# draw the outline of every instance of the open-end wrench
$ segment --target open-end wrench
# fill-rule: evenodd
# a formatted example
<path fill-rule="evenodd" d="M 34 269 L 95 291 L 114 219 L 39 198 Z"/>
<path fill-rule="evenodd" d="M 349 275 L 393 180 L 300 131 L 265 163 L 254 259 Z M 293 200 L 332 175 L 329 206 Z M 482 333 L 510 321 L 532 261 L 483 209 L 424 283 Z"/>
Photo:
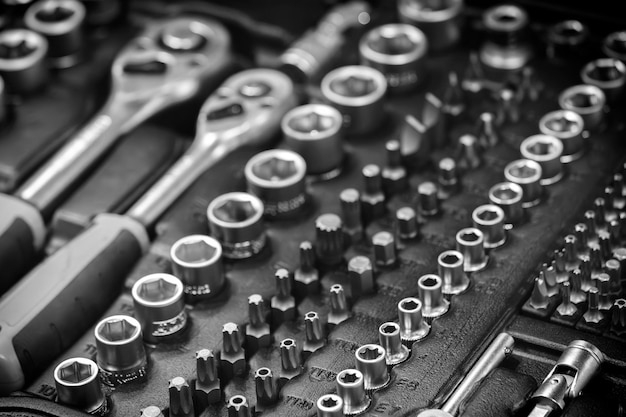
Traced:
<path fill-rule="evenodd" d="M 195 142 L 179 160 L 125 215 L 99 214 L 90 227 L 35 268 L 0 299 L 0 394 L 17 389 L 71 345 L 102 315 L 118 294 L 127 273 L 149 246 L 148 229 L 167 208 L 205 171 L 233 150 L 245 145 L 261 145 L 278 133 L 281 120 L 286 112 L 298 104 L 293 84 L 289 77 L 278 71 L 269 69 L 253 69 L 240 72 L 228 78 L 205 103 L 199 115 Z"/>
<path fill-rule="evenodd" d="M 33 264 L 45 238 L 45 220 L 81 177 L 118 139 L 161 110 L 192 98 L 202 92 L 202 87 L 211 79 L 223 76 L 233 62 L 230 49 L 230 37 L 227 31 L 220 23 L 208 19 L 192 17 L 179 17 L 150 24 L 118 54 L 112 65 L 111 87 L 109 97 L 101 109 L 48 161 L 23 184 L 12 196 L 0 194 L 0 295 Z"/>

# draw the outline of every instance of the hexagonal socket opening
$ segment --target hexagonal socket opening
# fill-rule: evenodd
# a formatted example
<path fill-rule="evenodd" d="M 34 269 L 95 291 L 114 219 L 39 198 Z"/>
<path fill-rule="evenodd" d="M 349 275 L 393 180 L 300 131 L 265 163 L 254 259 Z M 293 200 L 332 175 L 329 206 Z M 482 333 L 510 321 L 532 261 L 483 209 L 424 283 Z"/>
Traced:
<path fill-rule="evenodd" d="M 148 302 L 159 302 L 171 299 L 179 292 L 179 287 L 174 283 L 168 281 L 163 278 L 158 277 L 150 280 L 146 280 L 138 286 L 137 295 L 142 299 Z"/>
<path fill-rule="evenodd" d="M 254 217 L 259 213 L 250 201 L 235 199 L 230 199 L 215 207 L 213 212 L 215 217 L 220 220 L 227 223 L 239 223 L 244 222 Z"/>
<path fill-rule="evenodd" d="M 310 113 L 298 115 L 291 118 L 288 123 L 289 127 L 296 131 L 303 133 L 310 133 L 315 134 L 326 131 L 332 128 L 335 123 L 335 119 L 329 116 L 319 113 L 315 111 L 311 111 Z"/>
<path fill-rule="evenodd" d="M 183 262 L 191 264 L 199 263 L 203 263 L 214 258 L 215 256 L 220 250 L 205 240 L 201 239 L 196 239 L 192 240 L 187 240 L 176 246 L 174 253 L 175 257 Z"/>
<path fill-rule="evenodd" d="M 376 33 L 377 36 L 371 38 L 368 43 L 371 49 L 379 53 L 389 55 L 400 55 L 412 52 L 415 48 L 415 42 L 405 33 L 389 30 L 384 30 L 384 29 Z"/>
<path fill-rule="evenodd" d="M 116 317 L 101 323 L 97 330 L 99 337 L 110 342 L 118 342 L 132 339 L 140 329 L 135 324 L 124 318 Z"/>
<path fill-rule="evenodd" d="M 375 81 L 371 78 L 358 75 L 351 75 L 346 77 L 334 79 L 330 84 L 330 87 L 332 91 L 339 95 L 347 97 L 362 97 L 370 94 L 376 90 L 376 86 Z"/>
<path fill-rule="evenodd" d="M 289 179 L 299 174 L 297 167 L 294 161 L 281 158 L 277 156 L 275 156 L 259 162 L 252 166 L 252 171 L 257 177 L 269 182 L 281 182 Z"/>
<path fill-rule="evenodd" d="M 94 371 L 93 367 L 89 364 L 83 363 L 79 361 L 71 361 L 64 366 L 58 369 L 57 376 L 62 382 L 73 384 L 78 384 L 85 381 L 89 379 L 94 375 Z"/>

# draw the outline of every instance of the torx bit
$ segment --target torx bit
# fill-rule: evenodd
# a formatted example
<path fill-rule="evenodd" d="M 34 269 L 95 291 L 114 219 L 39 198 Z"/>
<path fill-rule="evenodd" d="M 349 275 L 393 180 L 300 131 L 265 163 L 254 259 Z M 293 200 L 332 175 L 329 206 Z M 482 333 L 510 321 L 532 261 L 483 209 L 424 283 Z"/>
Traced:
<path fill-rule="evenodd" d="M 590 250 L 589 253 L 590 266 L 591 270 L 591 275 L 592 279 L 597 277 L 598 274 L 602 273 L 603 259 L 601 249 L 598 242 L 592 242 L 588 245 Z"/>
<path fill-rule="evenodd" d="M 422 304 L 420 300 L 416 298 L 410 297 L 401 300 L 398 304 L 398 318 L 400 329 L 400 336 L 402 341 L 408 344 L 422 339 L 428 335 L 430 331 L 430 325 L 424 321 L 422 313 Z"/>
<path fill-rule="evenodd" d="M 362 168 L 362 175 L 364 183 L 364 189 L 360 196 L 361 202 L 361 210 L 364 223 L 367 224 L 383 216 L 385 212 L 385 196 L 382 190 L 382 178 L 381 171 L 378 165 L 370 164 Z"/>
<path fill-rule="evenodd" d="M 382 267 L 394 265 L 396 262 L 396 247 L 394 235 L 386 231 L 381 231 L 372 236 L 372 243 L 375 262 L 377 266 L 382 266 Z"/>
<path fill-rule="evenodd" d="M 255 382 L 256 398 L 255 413 L 261 413 L 266 410 L 270 406 L 275 404 L 278 399 L 278 389 L 277 384 L 271 369 L 264 367 L 258 368 L 255 373 Z"/>
<path fill-rule="evenodd" d="M 435 318 L 443 315 L 450 309 L 450 302 L 443 297 L 443 290 L 442 292 L 443 283 L 442 279 L 438 275 L 432 274 L 427 274 L 420 277 L 417 282 L 419 297 L 422 303 L 422 316 L 429 318 Z"/>
<path fill-rule="evenodd" d="M 249 404 L 246 398 L 242 395 L 235 395 L 230 397 L 227 404 L 228 417 L 251 417 L 251 412 Z"/>
<path fill-rule="evenodd" d="M 461 171 L 469 171 L 478 168 L 482 163 L 482 152 L 476 136 L 471 134 L 464 134 L 459 138 L 455 153 L 455 158 L 457 166 Z"/>
<path fill-rule="evenodd" d="M 595 211 L 591 210 L 586 210 L 583 215 L 584 219 L 584 224 L 586 225 L 590 235 L 591 236 L 596 233 L 597 229 L 596 227 L 597 225 L 596 215 Z"/>
<path fill-rule="evenodd" d="M 326 394 L 319 397 L 316 403 L 317 411 L 317 417 L 344 417 L 343 404 L 343 399 L 339 396 L 335 394 Z"/>
<path fill-rule="evenodd" d="M 595 199 L 594 198 L 593 207 L 595 214 L 596 226 L 604 226 L 606 223 L 607 207 L 605 199 L 601 197 L 599 197 Z"/>
<path fill-rule="evenodd" d="M 201 412 L 210 404 L 219 402 L 221 399 L 221 394 L 220 381 L 218 371 L 218 364 L 219 358 L 212 350 L 206 349 L 201 349 L 195 353 L 196 361 L 196 374 L 197 376 L 194 389 L 194 395 L 196 410 Z"/>
<path fill-rule="evenodd" d="M 305 331 L 305 340 L 302 352 L 303 359 L 306 361 L 310 355 L 325 345 L 325 336 L 320 318 L 317 312 L 313 311 L 307 312 L 304 317 Z"/>
<path fill-rule="evenodd" d="M 437 186 L 435 183 L 428 181 L 419 184 L 417 188 L 418 207 L 418 211 L 421 215 L 426 216 L 433 216 L 439 213 L 439 191 Z"/>
<path fill-rule="evenodd" d="M 580 258 L 579 270 L 581 271 L 581 290 L 584 292 L 588 292 L 589 288 L 593 287 L 591 272 L 590 258 L 589 255 L 581 255 Z"/>
<path fill-rule="evenodd" d="M 580 269 L 576 268 L 569 273 L 570 291 L 570 298 L 571 302 L 575 304 L 579 304 L 585 302 L 587 297 L 586 293 L 582 289 L 582 273 Z"/>
<path fill-rule="evenodd" d="M 500 90 L 497 94 L 498 106 L 498 112 L 496 116 L 496 121 L 498 125 L 501 125 L 509 122 L 514 124 L 519 122 L 520 118 L 519 104 L 517 102 L 515 92 L 511 88 L 505 87 Z"/>
<path fill-rule="evenodd" d="M 600 230 L 597 234 L 597 243 L 599 246 L 602 260 L 607 260 L 611 258 L 612 254 L 612 248 L 611 237 L 610 233 L 606 230 Z"/>
<path fill-rule="evenodd" d="M 342 398 L 344 406 L 342 411 L 345 415 L 350 416 L 362 413 L 367 410 L 372 400 L 367 395 L 364 386 L 364 378 L 362 373 L 356 369 L 345 369 L 338 373 L 336 378 L 337 390 L 338 395 Z"/>
<path fill-rule="evenodd" d="M 315 221 L 316 235 L 316 240 L 315 245 L 317 253 L 317 259 L 321 262 L 330 266 L 339 264 L 343 260 L 344 242 L 344 233 L 342 229 L 342 221 L 338 215 L 331 213 L 327 213 L 319 216 Z"/>
<path fill-rule="evenodd" d="M 407 346 L 403 345 L 400 334 L 400 327 L 398 323 L 392 322 L 385 322 L 379 328 L 379 342 L 386 352 L 386 361 L 387 365 L 395 365 L 405 361 L 410 356 L 410 351 Z"/>
<path fill-rule="evenodd" d="M 251 355 L 259 349 L 270 346 L 271 342 L 271 337 L 270 326 L 267 322 L 267 314 L 265 302 L 262 296 L 258 294 L 253 294 L 248 297 L 248 312 L 249 322 L 246 327 L 246 347 L 247 353 Z"/>
<path fill-rule="evenodd" d="M 612 308 L 611 315 L 611 332 L 619 336 L 623 336 L 626 335 L 626 299 L 620 298 L 615 301 Z"/>
<path fill-rule="evenodd" d="M 599 301 L 598 308 L 601 310 L 606 311 L 610 310 L 613 304 L 613 298 L 610 292 L 610 278 L 608 274 L 604 273 L 600 273 L 594 278 L 595 284 L 599 291 Z"/>
<path fill-rule="evenodd" d="M 294 291 L 297 296 L 303 298 L 307 296 L 317 294 L 320 286 L 318 272 L 315 266 L 315 254 L 312 243 L 309 241 L 304 241 L 300 243 L 299 250 L 299 266 L 294 273 Z"/>
<path fill-rule="evenodd" d="M 419 227 L 416 213 L 414 209 L 410 207 L 400 207 L 396 212 L 396 220 L 395 224 L 396 228 L 396 232 L 398 236 L 401 240 L 407 240 L 414 239 L 418 236 L 419 232 Z"/>
<path fill-rule="evenodd" d="M 492 112 L 482 112 L 479 117 L 476 129 L 476 136 L 478 140 L 478 144 L 483 147 L 484 150 L 495 146 L 500 142 L 500 134 L 496 125 L 495 116 Z"/>
<path fill-rule="evenodd" d="M 348 263 L 348 276 L 349 276 L 352 293 L 352 298 L 355 299 L 364 294 L 368 294 L 373 292 L 375 287 L 374 273 L 370 259 L 365 256 L 359 255 L 350 259 Z"/>
<path fill-rule="evenodd" d="M 407 171 L 402 164 L 401 155 L 401 146 L 399 141 L 395 140 L 386 142 L 385 147 L 387 155 L 387 162 L 382 171 L 382 179 L 383 189 L 387 198 L 400 193 L 407 189 L 408 183 Z"/>
<path fill-rule="evenodd" d="M 589 324 L 598 324 L 602 322 L 605 318 L 603 312 L 599 310 L 599 292 L 598 288 L 594 287 L 590 287 L 587 292 L 588 298 L 588 308 L 583 317 L 584 321 Z"/>
<path fill-rule="evenodd" d="M 182 377 L 175 377 L 169 381 L 169 416 L 174 417 L 194 417 L 194 407 L 192 393 L 191 389 L 187 381 Z"/>
<path fill-rule="evenodd" d="M 542 263 L 542 271 L 540 271 L 540 276 L 542 276 L 545 281 L 548 291 L 551 296 L 557 295 L 559 291 L 557 279 L 557 274 L 554 265 L 546 263 Z"/>
<path fill-rule="evenodd" d="M 577 313 L 577 309 L 575 305 L 571 302 L 570 298 L 571 290 L 570 283 L 567 281 L 561 284 L 560 289 L 560 293 L 562 300 L 556 310 L 557 313 L 562 316 L 573 316 Z"/>
<path fill-rule="evenodd" d="M 462 80 L 462 87 L 466 90 L 472 92 L 476 92 L 480 91 L 483 87 L 482 86 L 485 79 L 485 75 L 484 70 L 481 63 L 478 55 L 475 51 L 471 51 L 469 55 L 469 60 L 466 71 L 463 75 Z"/>
<path fill-rule="evenodd" d="M 346 320 L 350 317 L 350 312 L 348 308 L 345 292 L 342 285 L 338 284 L 333 284 L 330 289 L 330 311 L 328 315 L 328 326 L 331 328 Z"/>
<path fill-rule="evenodd" d="M 577 250 L 579 254 L 586 253 L 589 251 L 587 246 L 589 238 L 590 232 L 586 224 L 584 223 L 577 223 L 574 227 L 574 234 L 576 238 L 577 244 Z"/>
<path fill-rule="evenodd" d="M 341 191 L 339 198 L 340 200 L 343 224 L 343 231 L 348 237 L 351 244 L 358 242 L 362 237 L 363 233 L 362 218 L 360 195 L 359 191 L 353 188 L 348 188 Z"/>
<path fill-rule="evenodd" d="M 577 255 L 577 237 L 571 234 L 565 236 L 564 241 L 564 245 L 563 247 L 566 265 L 566 268 L 569 270 L 576 268 L 579 262 Z"/>
<path fill-rule="evenodd" d="M 612 295 L 618 295 L 621 293 L 622 289 L 620 278 L 621 276 L 621 266 L 619 261 L 615 259 L 610 259 L 605 262 L 605 272 L 609 275 L 610 281 L 610 291 Z"/>
<path fill-rule="evenodd" d="M 386 358 L 386 351 L 382 346 L 375 344 L 366 344 L 358 348 L 355 353 L 356 363 L 356 368 L 363 374 L 364 380 L 364 388 L 368 391 L 379 389 L 385 386 L 390 382 L 390 376 L 387 369 Z"/>
<path fill-rule="evenodd" d="M 545 310 L 550 304 L 550 298 L 545 281 L 541 276 L 535 278 L 533 290 L 530 297 L 529 301 L 529 305 L 534 309 L 539 310 Z"/>
<path fill-rule="evenodd" d="M 242 337 L 238 325 L 232 322 L 230 322 L 223 325 L 222 331 L 223 339 L 223 346 L 220 359 L 220 377 L 225 380 L 228 381 L 234 377 L 239 376 L 244 374 L 246 370 L 245 352 L 242 346 Z"/>
<path fill-rule="evenodd" d="M 442 148 L 446 146 L 448 142 L 448 124 L 447 115 L 444 110 L 444 103 L 437 96 L 430 92 L 427 92 L 424 97 L 424 105 L 422 111 L 422 119 L 423 125 L 427 128 L 424 146 L 417 158 L 421 159 L 420 163 L 426 162 L 428 158 L 427 152 L 431 147 Z"/>
<path fill-rule="evenodd" d="M 456 163 L 454 159 L 449 157 L 445 157 L 440 160 L 438 164 L 438 169 L 439 199 L 445 200 L 458 191 L 459 186 L 459 182 Z"/>
<path fill-rule="evenodd" d="M 281 388 L 289 381 L 298 375 L 302 372 L 302 368 L 300 354 L 298 347 L 295 340 L 290 338 L 280 341 L 281 372 L 280 370 L 278 383 Z"/>
<path fill-rule="evenodd" d="M 295 319 L 296 315 L 296 306 L 295 299 L 291 294 L 292 287 L 290 273 L 284 268 L 279 268 L 275 273 L 276 294 L 271 299 L 272 324 L 277 327 L 285 321 L 290 321 Z"/>
<path fill-rule="evenodd" d="M 467 104 L 464 90 L 462 89 L 456 72 L 450 72 L 448 75 L 448 83 L 445 91 L 443 95 L 443 111 L 446 116 L 447 122 L 448 124 L 453 123 L 457 119 L 465 112 Z"/>

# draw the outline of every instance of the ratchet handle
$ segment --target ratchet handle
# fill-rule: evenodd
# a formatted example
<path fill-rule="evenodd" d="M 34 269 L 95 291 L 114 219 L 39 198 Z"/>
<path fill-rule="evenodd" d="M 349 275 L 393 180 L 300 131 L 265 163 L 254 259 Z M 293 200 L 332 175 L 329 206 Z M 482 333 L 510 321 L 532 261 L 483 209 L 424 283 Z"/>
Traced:
<path fill-rule="evenodd" d="M 0 194 L 0 295 L 4 294 L 7 290 L 37 262 L 43 243 L 46 231 L 43 219 L 35 207 L 13 196 Z"/>
<path fill-rule="evenodd" d="M 0 301 L 0 395 L 20 388 L 74 343 L 104 313 L 121 291 L 125 277 L 148 246 L 148 236 L 142 225 L 124 215 L 102 214 L 97 216 L 92 226 L 35 268 L 5 295 Z"/>

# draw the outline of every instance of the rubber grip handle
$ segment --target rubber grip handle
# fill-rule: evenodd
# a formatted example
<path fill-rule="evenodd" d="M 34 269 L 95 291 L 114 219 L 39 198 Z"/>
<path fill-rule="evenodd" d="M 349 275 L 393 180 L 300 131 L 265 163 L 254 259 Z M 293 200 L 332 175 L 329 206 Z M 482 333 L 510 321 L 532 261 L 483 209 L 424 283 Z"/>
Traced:
<path fill-rule="evenodd" d="M 106 310 L 119 294 L 126 276 L 148 246 L 149 241 L 145 227 L 129 217 L 111 214 L 101 214 L 96 217 L 93 225 L 35 268 L 6 294 L 0 301 L 0 394 L 10 392 L 20 388 L 75 342 Z"/>
<path fill-rule="evenodd" d="M 46 231 L 44 221 L 40 213 L 35 207 L 20 199 L 9 195 L 0 194 L 0 295 L 2 295 L 30 269 L 34 266 L 39 259 L 40 253 L 44 240 Z"/>

